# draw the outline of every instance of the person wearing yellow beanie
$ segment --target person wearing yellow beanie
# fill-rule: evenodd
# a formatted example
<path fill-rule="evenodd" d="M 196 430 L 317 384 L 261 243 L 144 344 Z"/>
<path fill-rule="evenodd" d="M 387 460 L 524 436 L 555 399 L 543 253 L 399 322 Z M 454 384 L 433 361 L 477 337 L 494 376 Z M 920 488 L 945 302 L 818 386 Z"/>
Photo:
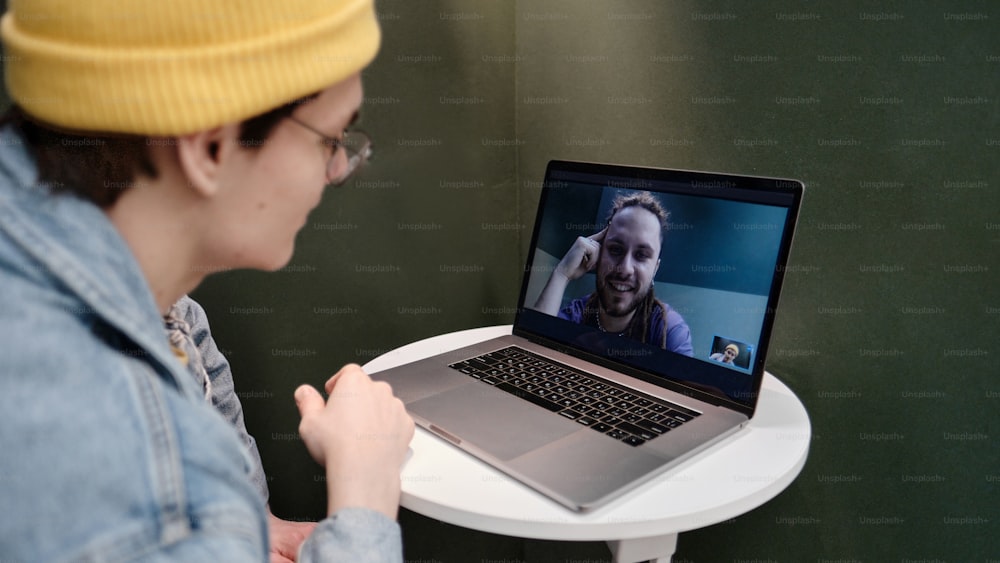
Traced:
<path fill-rule="evenodd" d="M 739 356 L 739 347 L 733 343 L 728 343 L 722 351 L 711 354 L 709 359 L 727 364 L 734 364 L 734 360 Z"/>
<path fill-rule="evenodd" d="M 3 362 L 0 379 L 0 463 L 0 558 L 7 560 L 127 560 L 140 559 L 266 561 L 268 557 L 267 508 L 247 476 L 252 463 L 230 427 L 207 404 L 192 374 L 191 358 L 174 352 L 163 333 L 163 315 L 209 273 L 236 268 L 280 269 L 291 259 L 295 236 L 329 184 L 342 184 L 370 157 L 371 141 L 353 126 L 363 98 L 360 72 L 377 54 L 381 34 L 371 0 L 170 0 L 11 0 L 0 23 L 7 90 L 14 104 L 0 129 L 0 319 Z M 294 398 L 302 416 L 299 432 L 310 454 L 325 467 L 329 514 L 300 546 L 300 561 L 402 561 L 398 523 L 399 475 L 414 424 L 390 389 L 351 364 L 325 383 L 328 400 L 308 384 L 297 388 Z"/>

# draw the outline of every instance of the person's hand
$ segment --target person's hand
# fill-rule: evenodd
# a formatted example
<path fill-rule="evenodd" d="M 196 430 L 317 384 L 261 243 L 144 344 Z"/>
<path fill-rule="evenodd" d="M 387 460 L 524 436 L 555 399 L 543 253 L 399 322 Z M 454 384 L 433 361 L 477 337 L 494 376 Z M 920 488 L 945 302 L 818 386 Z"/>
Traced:
<path fill-rule="evenodd" d="M 329 513 L 348 507 L 365 507 L 380 511 L 395 520 L 398 509 L 400 490 L 400 471 L 414 432 L 414 423 L 400 400 L 394 396 L 390 386 L 384 382 L 374 382 L 359 366 L 352 364 L 346 366 L 327 381 L 325 388 L 330 397 L 325 401 L 316 389 L 308 385 L 300 386 L 294 394 L 302 419 L 298 430 L 313 458 L 326 467 Z"/>
<path fill-rule="evenodd" d="M 564 256 L 556 266 L 536 300 L 533 308 L 543 313 L 554 316 L 558 315 L 565 291 L 570 282 L 595 269 L 600 256 L 601 246 L 607 232 L 607 228 L 589 237 L 578 237 Z"/>
<path fill-rule="evenodd" d="M 572 281 L 595 269 L 600 254 L 601 244 L 607 232 L 607 227 L 595 234 L 588 237 L 578 237 L 562 259 L 556 267 L 555 271 L 565 277 L 567 281 Z"/>
<path fill-rule="evenodd" d="M 273 515 L 269 509 L 268 520 L 268 528 L 270 544 L 270 563 L 292 563 L 296 561 L 298 551 L 300 546 L 313 531 L 318 523 L 312 522 L 300 522 L 283 520 Z"/>

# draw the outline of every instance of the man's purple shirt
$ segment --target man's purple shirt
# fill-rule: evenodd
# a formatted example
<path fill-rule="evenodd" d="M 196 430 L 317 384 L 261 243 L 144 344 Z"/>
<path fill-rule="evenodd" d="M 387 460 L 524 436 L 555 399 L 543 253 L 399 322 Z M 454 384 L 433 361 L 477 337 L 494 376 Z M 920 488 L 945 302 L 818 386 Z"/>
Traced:
<path fill-rule="evenodd" d="M 680 314 L 664 304 L 664 307 L 653 307 L 650 322 L 650 333 L 648 343 L 659 345 L 663 340 L 664 329 L 666 333 L 666 350 L 693 357 L 690 329 Z M 592 322 L 587 322 L 585 310 L 586 304 L 591 296 L 587 295 L 572 301 L 558 313 L 558 317 L 580 324 L 592 325 Z M 664 319 L 663 308 L 667 308 L 667 313 Z"/>

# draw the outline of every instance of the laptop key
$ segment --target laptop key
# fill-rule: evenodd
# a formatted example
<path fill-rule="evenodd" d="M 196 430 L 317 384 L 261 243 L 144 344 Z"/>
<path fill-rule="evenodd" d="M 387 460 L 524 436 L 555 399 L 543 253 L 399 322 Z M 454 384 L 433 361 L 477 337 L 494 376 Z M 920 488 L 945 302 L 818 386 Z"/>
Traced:
<path fill-rule="evenodd" d="M 536 396 L 526 392 L 520 388 L 511 385 L 507 383 L 501 383 L 495 387 L 533 403 L 550 411 L 557 412 L 565 408 L 560 405 L 543 398 Z"/>
<path fill-rule="evenodd" d="M 626 432 L 616 428 L 606 433 L 606 435 L 618 440 L 623 440 L 629 436 L 631 436 Z"/>
<path fill-rule="evenodd" d="M 647 441 L 637 436 L 628 436 L 621 441 L 632 446 L 640 446 Z"/>
<path fill-rule="evenodd" d="M 582 415 L 575 411 L 567 409 L 568 410 L 563 410 L 557 413 L 571 420 L 575 420 L 579 419 Z"/>
<path fill-rule="evenodd" d="M 466 364 L 472 367 L 482 371 L 489 370 L 492 366 L 482 362 L 477 359 L 473 358 L 473 359 L 466 360 Z"/>
<path fill-rule="evenodd" d="M 650 440 L 660 435 L 651 431 L 626 422 L 622 422 L 616 426 L 619 429 L 641 438 L 644 440 Z"/>
<path fill-rule="evenodd" d="M 475 368 L 474 368 L 467 362 L 460 362 L 448 365 L 450 368 L 455 369 L 462 372 L 462 373 L 469 374 L 476 372 Z"/>
<path fill-rule="evenodd" d="M 636 423 L 637 425 L 652 431 L 658 434 L 663 434 L 669 431 L 669 428 L 665 426 L 646 420 L 641 420 Z"/>

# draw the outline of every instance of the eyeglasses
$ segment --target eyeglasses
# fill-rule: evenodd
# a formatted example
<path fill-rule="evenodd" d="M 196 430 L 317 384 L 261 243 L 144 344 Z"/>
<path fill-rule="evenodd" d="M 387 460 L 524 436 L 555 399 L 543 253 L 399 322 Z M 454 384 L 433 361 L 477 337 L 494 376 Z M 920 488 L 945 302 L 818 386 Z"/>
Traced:
<path fill-rule="evenodd" d="M 320 131 L 293 116 L 287 116 L 288 119 L 322 138 L 324 146 L 330 149 L 330 156 L 327 162 L 326 171 L 326 178 L 329 185 L 338 186 L 342 185 L 371 158 L 373 151 L 372 142 L 368 134 L 360 130 L 344 130 L 340 138 L 329 137 Z M 338 171 L 338 151 L 342 147 L 346 156 L 346 169 Z"/>

